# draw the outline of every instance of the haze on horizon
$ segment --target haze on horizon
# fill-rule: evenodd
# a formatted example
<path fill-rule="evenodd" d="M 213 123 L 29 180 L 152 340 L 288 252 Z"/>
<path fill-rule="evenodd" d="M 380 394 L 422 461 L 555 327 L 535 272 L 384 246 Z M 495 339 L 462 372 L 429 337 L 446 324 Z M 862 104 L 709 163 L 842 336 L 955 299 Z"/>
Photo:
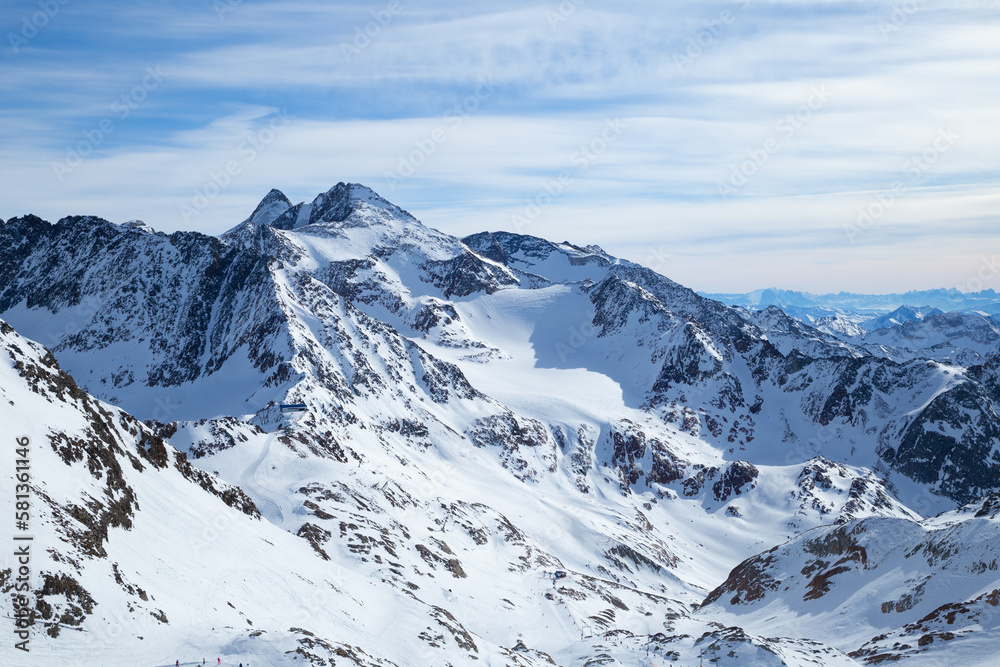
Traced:
<path fill-rule="evenodd" d="M 139 217 L 161 231 L 188 229 L 217 234 L 246 218 L 272 186 L 296 201 L 309 200 L 340 180 L 364 183 L 431 226 L 461 236 L 485 230 L 506 230 L 588 245 L 643 263 L 700 292 L 746 292 L 771 286 L 813 292 L 883 293 L 936 288 L 1000 288 L 994 253 L 997 249 L 1000 91 L 1000 11 L 995 2 L 944 0 L 881 2 L 814 0 L 597 4 L 583 1 L 490 3 L 466 2 L 281 3 L 244 0 L 120 4 L 6 1 L 0 109 L 2 218 L 32 213 L 53 221 L 72 214 L 94 214 L 119 222 Z"/>

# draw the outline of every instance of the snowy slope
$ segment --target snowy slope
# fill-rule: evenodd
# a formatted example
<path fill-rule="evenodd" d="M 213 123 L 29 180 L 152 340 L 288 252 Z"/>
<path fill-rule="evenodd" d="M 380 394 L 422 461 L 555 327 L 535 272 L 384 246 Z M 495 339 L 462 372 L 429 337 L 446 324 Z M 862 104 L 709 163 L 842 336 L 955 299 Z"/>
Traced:
<path fill-rule="evenodd" d="M 366 469 L 292 454 L 292 438 L 239 427 L 235 445 L 200 459 L 241 480 L 269 522 L 241 492 L 189 466 L 183 456 L 134 419 L 82 392 L 43 349 L 2 326 L 4 422 L 32 441 L 32 536 L 49 548 L 33 560 L 36 608 L 31 664 L 61 664 L 64 657 L 78 652 L 87 664 L 128 657 L 157 663 L 220 655 L 230 664 L 252 658 L 271 664 L 293 664 L 297 657 L 350 657 L 352 664 L 466 664 L 492 656 L 503 664 L 547 664 L 546 652 L 565 665 L 607 650 L 604 632 L 619 638 L 613 653 L 628 665 L 646 649 L 633 635 L 655 636 L 663 627 L 663 617 L 684 614 L 695 597 L 698 591 L 672 571 L 693 579 L 704 576 L 702 565 L 680 565 L 674 552 L 697 552 L 695 545 L 668 545 L 668 522 L 693 521 L 705 512 L 693 503 L 678 517 L 655 506 L 646 518 L 636 501 L 613 495 L 587 499 L 549 484 L 525 495 L 522 483 L 503 472 L 493 455 L 466 456 L 460 480 L 448 460 L 462 452 L 410 451 L 406 466 L 388 456 Z M 772 664 L 799 664 L 800 641 L 739 639 L 743 651 L 759 644 L 792 657 Z M 188 425 L 174 437 L 218 441 L 210 423 Z M 715 531 L 711 551 L 743 531 L 722 521 Z M 10 615 L 11 558 L 2 566 L 5 612 Z M 545 575 L 559 568 L 570 574 L 555 586 Z M 291 482 L 306 485 L 302 495 L 289 503 Z M 4 647 L 7 661 L 18 659 L 9 644 Z M 6 480 L 3 497 L 12 498 L 12 483 Z M 696 646 L 678 648 L 696 656 Z M 750 551 L 749 532 L 740 539 Z"/>
<path fill-rule="evenodd" d="M 726 624 L 737 624 L 752 632 L 778 628 L 795 636 L 807 636 L 839 647 L 867 665 L 907 657 L 906 664 L 993 664 L 1000 631 L 1000 571 L 998 567 L 1000 498 L 991 496 L 967 506 L 924 521 L 884 518 L 873 518 L 810 531 L 790 543 L 774 548 L 739 565 L 724 584 L 710 594 L 698 615 Z M 994 647 L 993 655 L 973 652 L 963 638 L 972 637 L 970 644 Z"/>
<path fill-rule="evenodd" d="M 306 650 L 328 655 L 343 647 L 370 642 L 387 609 L 422 622 L 424 610 L 405 609 L 407 600 L 389 600 L 369 582 L 354 580 L 326 564 L 303 541 L 260 519 L 255 506 L 242 492 L 190 466 L 184 458 L 128 415 L 83 393 L 42 348 L 18 336 L 6 323 L 0 323 L 0 410 L 10 438 L 29 438 L 31 514 L 30 529 L 18 533 L 33 537 L 29 594 L 35 623 L 27 655 L 4 641 L 2 663 L 12 665 L 170 663 L 176 658 L 226 657 L 226 665 L 254 658 L 272 664 L 284 663 Z M 6 549 L 0 568 L 3 614 L 11 617 L 14 558 Z M 3 505 L 12 511 L 13 479 L 3 476 Z M 308 633 L 339 639 L 320 651 Z M 387 653 L 402 656 L 400 649 L 387 645 Z"/>

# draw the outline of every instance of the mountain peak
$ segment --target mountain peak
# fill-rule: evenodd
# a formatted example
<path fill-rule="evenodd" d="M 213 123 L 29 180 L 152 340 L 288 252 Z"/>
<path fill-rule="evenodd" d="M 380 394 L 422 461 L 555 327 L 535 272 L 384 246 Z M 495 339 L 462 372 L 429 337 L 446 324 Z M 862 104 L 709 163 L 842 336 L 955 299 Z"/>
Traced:
<path fill-rule="evenodd" d="M 364 207 L 368 207 L 385 211 L 393 217 L 416 221 L 409 213 L 380 196 L 372 189 L 361 184 L 340 182 L 325 193 L 321 194 L 312 202 L 308 215 L 308 224 L 314 224 L 320 222 L 330 222 L 339 223 L 345 221 L 353 213 Z M 300 214 L 299 221 L 303 220 Z"/>
<path fill-rule="evenodd" d="M 289 208 L 269 223 L 273 227 L 284 229 L 293 229 L 320 223 L 343 223 L 354 214 L 366 209 L 375 213 L 377 219 L 384 216 L 408 222 L 418 222 L 411 214 L 380 196 L 372 189 L 361 184 L 340 182 L 325 192 L 320 194 L 310 204 L 302 203 Z M 365 216 L 364 224 L 369 224 L 374 221 L 369 216 Z"/>
<path fill-rule="evenodd" d="M 338 198 L 346 198 L 352 201 L 362 201 L 392 205 L 371 188 L 362 184 L 339 182 L 328 190 L 326 194 Z"/>
<path fill-rule="evenodd" d="M 889 317 L 900 318 L 905 318 L 909 320 L 914 320 L 919 318 L 918 314 L 914 310 L 914 309 L 906 305 L 903 305 L 898 308 L 888 315 Z"/>
<path fill-rule="evenodd" d="M 282 201 L 291 206 L 290 200 L 286 197 L 284 193 L 276 188 L 272 188 L 264 198 L 258 208 L 262 205 L 276 201 Z"/>
<path fill-rule="evenodd" d="M 156 233 L 154 229 L 142 220 L 137 219 L 133 219 L 120 224 L 121 227 L 142 231 L 150 234 L 154 234 Z"/>
<path fill-rule="evenodd" d="M 265 196 L 254 210 L 247 222 L 261 226 L 270 224 L 293 206 L 290 201 L 281 190 L 272 188 Z"/>

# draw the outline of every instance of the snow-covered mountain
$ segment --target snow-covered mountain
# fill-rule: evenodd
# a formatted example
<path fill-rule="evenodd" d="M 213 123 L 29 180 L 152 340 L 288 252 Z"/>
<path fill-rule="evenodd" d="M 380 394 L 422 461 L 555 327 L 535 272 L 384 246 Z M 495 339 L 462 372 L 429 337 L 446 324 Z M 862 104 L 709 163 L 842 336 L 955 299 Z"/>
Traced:
<path fill-rule="evenodd" d="M 1000 490 L 1000 392 L 994 359 L 964 367 L 913 355 L 902 362 L 794 319 L 775 307 L 753 312 L 707 299 L 642 266 L 612 257 L 601 249 L 507 233 L 482 233 L 460 239 L 435 231 L 364 186 L 343 184 L 296 206 L 274 189 L 246 220 L 218 238 L 74 216 L 52 224 L 30 216 L 0 223 L 0 308 L 12 370 L 28 349 L 34 362 L 80 387 L 31 413 L 6 408 L 5 420 L 40 443 L 89 438 L 82 402 L 123 425 L 101 461 L 154 446 L 164 464 L 127 473 L 140 503 L 131 523 L 107 523 L 105 542 L 131 551 L 129 571 L 108 553 L 68 554 L 74 506 L 91 507 L 88 487 L 48 498 L 50 540 L 66 545 L 37 560 L 37 571 L 67 572 L 97 603 L 76 613 L 74 626 L 96 634 L 112 608 L 131 638 L 120 647 L 147 660 L 173 660 L 169 647 L 246 662 L 251 653 L 277 664 L 458 665 L 637 664 L 644 656 L 719 664 L 857 664 L 851 656 L 875 635 L 848 644 L 804 631 L 791 612 L 768 628 L 720 625 L 701 605 L 740 562 L 825 526 L 884 520 L 913 524 Z M 192 551 L 201 527 L 227 537 L 210 543 L 213 557 L 184 565 L 183 554 L 139 568 L 148 530 L 162 523 L 162 539 Z M 159 593 L 185 621 L 151 622 L 117 598 L 121 579 Z M 45 633 L 56 617 L 39 614 L 33 641 L 48 656 L 71 650 L 67 632 Z M 63 481 L 87 471 L 46 451 L 35 476 Z M 11 370 L 1 387 L 15 400 L 44 400 L 24 375 Z M 235 605 L 208 611 L 169 587 L 178 581 Z M 276 602 L 274 591 L 324 591 L 322 605 Z M 304 403 L 305 413 L 281 412 L 281 403 Z M 191 630 L 208 617 L 216 631 Z M 53 358 L 18 334 L 47 345 Z M 51 606 L 43 583 L 35 595 Z M 99 649 L 112 656 L 114 637 Z"/>
<path fill-rule="evenodd" d="M 874 332 L 889 328 L 903 325 L 908 323 L 919 322 L 930 316 L 943 314 L 941 310 L 931 307 L 926 307 L 922 308 L 907 306 L 901 306 L 888 314 L 876 316 L 862 323 L 863 329 L 868 332 Z"/>
<path fill-rule="evenodd" d="M 926 358 L 966 367 L 982 364 L 1000 353 L 1000 319 L 975 312 L 953 312 L 949 313 L 935 313 L 873 330 L 863 337 L 864 347 L 873 353 L 900 361 L 918 358 Z"/>
<path fill-rule="evenodd" d="M 809 322 L 820 332 L 873 355 L 900 362 L 925 359 L 962 367 L 981 365 L 1000 353 L 1000 317 L 977 311 L 967 311 L 943 313 L 935 308 L 913 308 L 904 306 L 890 313 L 867 319 L 863 315 L 839 312 L 835 315 L 803 319 L 800 310 L 789 308 L 787 314 L 800 321 Z M 765 311 L 751 311 L 758 317 Z M 777 310 L 776 306 L 769 306 L 767 310 Z"/>

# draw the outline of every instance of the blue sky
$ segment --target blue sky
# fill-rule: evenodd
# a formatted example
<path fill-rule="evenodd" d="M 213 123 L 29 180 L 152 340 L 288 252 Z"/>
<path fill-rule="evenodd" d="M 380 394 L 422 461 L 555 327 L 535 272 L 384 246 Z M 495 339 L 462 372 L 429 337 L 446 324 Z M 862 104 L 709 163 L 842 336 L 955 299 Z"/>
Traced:
<path fill-rule="evenodd" d="M 815 291 L 887 292 L 938 287 L 1000 288 L 1000 276 L 981 269 L 999 251 L 1000 193 L 1000 4 L 993 0 L 645 2 L 407 2 L 338 3 L 231 0 L 187 2 L 1 1 L 4 37 L 0 49 L 0 216 L 94 214 L 119 222 L 139 217 L 159 230 L 192 229 L 216 234 L 243 220 L 272 186 L 301 202 L 341 181 L 362 182 L 439 229 L 458 235 L 504 229 L 582 245 L 596 243 L 614 254 L 641 262 L 697 290 L 747 291 L 768 286 Z"/>

